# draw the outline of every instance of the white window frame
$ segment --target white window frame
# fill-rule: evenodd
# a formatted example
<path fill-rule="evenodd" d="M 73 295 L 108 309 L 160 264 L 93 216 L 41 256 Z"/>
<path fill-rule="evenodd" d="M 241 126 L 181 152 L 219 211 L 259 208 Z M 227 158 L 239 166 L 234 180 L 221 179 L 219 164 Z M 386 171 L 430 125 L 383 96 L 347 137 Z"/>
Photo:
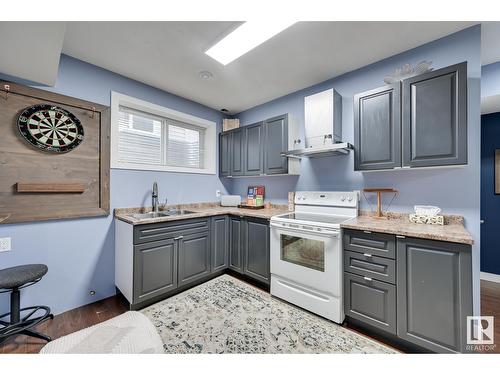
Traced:
<path fill-rule="evenodd" d="M 161 106 L 113 91 L 111 94 L 111 140 L 110 165 L 112 169 L 126 169 L 156 171 L 203 174 L 216 174 L 216 139 L 217 125 L 215 122 L 204 119 L 165 107 Z M 166 165 L 153 165 L 133 163 L 127 163 L 119 161 L 118 154 L 119 127 L 118 123 L 120 106 L 161 117 L 176 120 L 197 126 L 205 129 L 204 134 L 204 159 L 203 164 L 204 168 L 198 168 L 178 167 Z"/>

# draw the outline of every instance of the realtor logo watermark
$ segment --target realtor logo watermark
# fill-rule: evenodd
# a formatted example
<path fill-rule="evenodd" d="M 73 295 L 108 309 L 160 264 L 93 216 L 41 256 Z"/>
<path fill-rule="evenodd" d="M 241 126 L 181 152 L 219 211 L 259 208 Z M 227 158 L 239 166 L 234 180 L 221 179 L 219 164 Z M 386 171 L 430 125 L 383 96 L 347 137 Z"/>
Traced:
<path fill-rule="evenodd" d="M 467 343 L 466 350 L 471 351 L 475 351 L 486 352 L 494 350 L 495 346 L 494 341 L 494 316 L 467 316 Z"/>

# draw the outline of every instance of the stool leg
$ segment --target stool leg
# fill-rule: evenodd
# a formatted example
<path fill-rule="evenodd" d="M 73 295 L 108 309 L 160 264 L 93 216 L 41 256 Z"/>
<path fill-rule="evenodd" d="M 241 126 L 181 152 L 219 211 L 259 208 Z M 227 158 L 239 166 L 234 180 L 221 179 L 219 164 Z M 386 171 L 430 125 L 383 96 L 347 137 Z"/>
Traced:
<path fill-rule="evenodd" d="M 10 306 L 11 310 L 10 315 L 10 324 L 14 324 L 19 322 L 20 320 L 20 292 L 18 288 L 14 288 L 11 293 L 11 302 Z"/>
<path fill-rule="evenodd" d="M 52 340 L 50 336 L 40 333 L 31 329 L 26 329 L 19 333 L 22 334 L 36 338 L 38 338 L 46 341 L 49 342 Z"/>

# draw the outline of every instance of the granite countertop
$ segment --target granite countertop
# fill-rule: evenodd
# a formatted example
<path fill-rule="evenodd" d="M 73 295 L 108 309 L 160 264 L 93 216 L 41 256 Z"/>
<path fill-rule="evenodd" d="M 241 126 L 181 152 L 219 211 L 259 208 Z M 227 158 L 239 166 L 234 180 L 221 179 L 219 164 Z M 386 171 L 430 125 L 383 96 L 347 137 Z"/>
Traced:
<path fill-rule="evenodd" d="M 287 205 L 273 205 L 269 208 L 259 209 L 246 209 L 235 207 L 224 207 L 217 203 L 202 203 L 200 204 L 189 204 L 170 206 L 165 207 L 164 209 L 184 209 L 195 212 L 187 214 L 171 216 L 166 216 L 155 218 L 140 219 L 133 217 L 133 214 L 140 213 L 146 213 L 152 211 L 151 207 L 133 208 L 119 208 L 114 211 L 116 218 L 133 225 L 148 224 L 152 223 L 165 222 L 222 215 L 228 214 L 246 217 L 269 219 L 273 216 L 289 212 Z"/>
<path fill-rule="evenodd" d="M 364 230 L 420 238 L 467 244 L 472 245 L 474 242 L 472 237 L 463 224 L 463 217 L 459 216 L 445 216 L 445 225 L 418 224 L 409 222 L 408 214 L 391 214 L 386 217 L 380 218 L 368 215 L 361 215 L 345 222 L 341 224 L 341 228 L 360 230 Z"/>

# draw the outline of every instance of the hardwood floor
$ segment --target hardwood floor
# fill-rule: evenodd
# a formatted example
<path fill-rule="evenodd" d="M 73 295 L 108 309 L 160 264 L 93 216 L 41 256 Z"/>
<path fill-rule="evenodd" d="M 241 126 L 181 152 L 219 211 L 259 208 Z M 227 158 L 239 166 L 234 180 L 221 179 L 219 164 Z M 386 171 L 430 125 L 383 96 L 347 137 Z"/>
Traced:
<path fill-rule="evenodd" d="M 126 301 L 120 296 L 114 296 L 98 302 L 68 311 L 62 314 L 55 316 L 54 320 L 45 322 L 35 328 L 40 332 L 50 335 L 54 339 L 112 318 L 127 311 Z M 481 280 L 481 315 L 493 315 L 495 318 L 495 341 L 496 345 L 494 353 L 500 353 L 500 284 Z M 45 343 L 41 340 L 21 335 L 10 339 L 0 345 L 0 353 L 38 353 Z"/>
<path fill-rule="evenodd" d="M 77 308 L 55 316 L 53 320 L 49 320 L 37 326 L 35 330 L 48 335 L 55 339 L 90 326 L 94 325 L 112 318 L 121 314 L 128 310 L 126 302 L 121 296 L 115 296 L 94 303 Z M 9 339 L 0 346 L 0 353 L 38 353 L 45 344 L 45 341 L 23 335 L 19 335 Z"/>
<path fill-rule="evenodd" d="M 496 345 L 494 351 L 491 353 L 500 353 L 500 284 L 488 281 L 481 280 L 481 316 L 494 316 L 495 319 L 494 324 L 494 341 Z"/>

